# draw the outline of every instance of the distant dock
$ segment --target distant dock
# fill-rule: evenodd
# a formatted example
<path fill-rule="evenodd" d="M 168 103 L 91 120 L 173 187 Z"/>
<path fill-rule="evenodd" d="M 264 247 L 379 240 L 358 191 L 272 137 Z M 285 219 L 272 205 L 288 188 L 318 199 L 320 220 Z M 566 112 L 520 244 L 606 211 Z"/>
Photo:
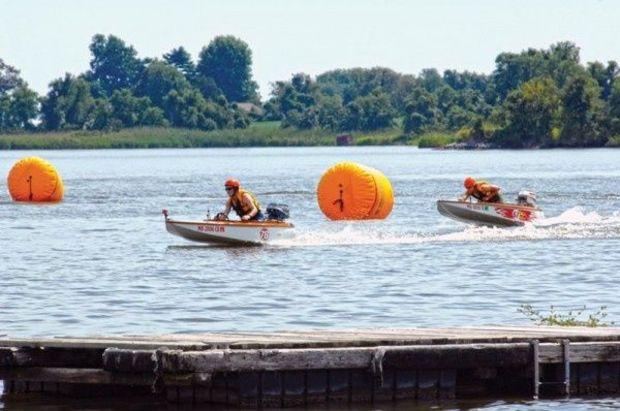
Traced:
<path fill-rule="evenodd" d="M 564 396 L 616 395 L 620 394 L 620 328 L 542 327 L 464 327 L 457 328 L 382 329 L 368 330 L 256 333 L 180 334 L 156 336 L 125 336 L 78 338 L 22 339 L 0 339 L 0 379 L 4 381 L 4 396 L 16 399 L 37 395 L 73 397 L 150 397 L 175 403 L 213 403 L 248 408 L 291 406 L 332 403 L 383 403 L 405 399 L 424 401 L 442 399 Z"/>

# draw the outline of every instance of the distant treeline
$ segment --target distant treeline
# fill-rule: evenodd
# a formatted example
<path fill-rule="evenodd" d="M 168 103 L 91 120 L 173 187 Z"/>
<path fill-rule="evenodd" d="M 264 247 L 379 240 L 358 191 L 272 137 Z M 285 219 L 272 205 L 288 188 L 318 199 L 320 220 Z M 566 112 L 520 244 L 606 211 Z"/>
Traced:
<path fill-rule="evenodd" d="M 330 70 L 314 78 L 302 73 L 293 75 L 290 80 L 276 82 L 268 99 L 262 104 L 252 77 L 252 53 L 246 42 L 231 36 L 218 36 L 202 49 L 196 62 L 183 47 L 175 48 L 158 59 L 138 59 L 136 50 L 117 37 L 97 34 L 92 38 L 90 70 L 78 75 L 68 74 L 51 82 L 46 96 L 38 96 L 21 78 L 18 70 L 0 60 L 0 132 L 83 130 L 118 130 L 124 128 L 152 126 L 208 130 L 246 128 L 254 121 L 279 121 L 283 128 L 337 132 L 371 132 L 399 127 L 407 139 L 434 132 L 456 134 L 460 140 L 500 147 L 580 147 L 601 146 L 618 140 L 620 133 L 620 69 L 615 61 L 580 64 L 579 47 L 569 42 L 560 42 L 544 50 L 529 49 L 519 53 L 502 53 L 497 56 L 495 69 L 490 75 L 450 70 L 440 73 L 435 69 L 425 69 L 418 75 L 402 74 L 385 67 Z"/>

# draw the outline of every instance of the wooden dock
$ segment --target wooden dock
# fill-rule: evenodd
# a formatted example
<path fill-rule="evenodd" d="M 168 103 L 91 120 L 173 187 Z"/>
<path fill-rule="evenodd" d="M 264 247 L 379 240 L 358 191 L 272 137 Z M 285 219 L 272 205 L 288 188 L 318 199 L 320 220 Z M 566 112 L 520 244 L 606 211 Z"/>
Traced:
<path fill-rule="evenodd" d="M 4 396 L 18 398 L 31 394 L 78 397 L 99 395 L 109 397 L 137 396 L 180 403 L 214 403 L 253 408 L 305 405 L 320 403 L 366 402 L 377 403 L 409 399 L 426 400 L 472 398 L 532 397 L 566 395 L 580 396 L 594 394 L 618 395 L 620 391 L 620 328 L 540 327 L 463 327 L 459 328 L 435 328 L 253 333 L 179 334 L 156 336 L 95 336 L 88 338 L 61 337 L 45 339 L 0 339 L 0 379 L 4 381 Z"/>

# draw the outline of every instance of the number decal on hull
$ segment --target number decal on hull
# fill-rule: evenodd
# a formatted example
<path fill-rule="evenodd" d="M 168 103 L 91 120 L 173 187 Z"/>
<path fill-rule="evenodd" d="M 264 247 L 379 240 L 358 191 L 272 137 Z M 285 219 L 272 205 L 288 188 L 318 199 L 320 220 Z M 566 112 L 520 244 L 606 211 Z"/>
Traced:
<path fill-rule="evenodd" d="M 225 232 L 225 227 L 223 226 L 203 225 L 199 225 L 196 229 L 200 232 L 218 232 L 222 233 Z"/>

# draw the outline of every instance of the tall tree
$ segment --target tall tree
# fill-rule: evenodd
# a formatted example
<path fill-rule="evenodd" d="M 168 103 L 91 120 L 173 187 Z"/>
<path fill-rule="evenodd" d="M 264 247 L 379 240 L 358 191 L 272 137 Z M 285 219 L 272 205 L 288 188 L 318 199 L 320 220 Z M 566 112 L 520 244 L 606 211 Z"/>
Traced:
<path fill-rule="evenodd" d="M 342 99 L 345 105 L 359 97 L 368 95 L 377 90 L 390 94 L 393 94 L 397 88 L 402 75 L 389 68 L 381 67 L 375 67 L 370 69 L 364 68 L 340 69 L 328 71 L 317 76 L 316 81 L 322 93 L 330 96 L 339 95 Z"/>
<path fill-rule="evenodd" d="M 95 100 L 91 92 L 90 83 L 82 78 L 77 78 L 67 73 L 64 78 L 60 78 L 55 80 L 50 83 L 50 89 L 47 95 L 43 99 L 41 105 L 42 124 L 45 129 L 52 130 L 78 128 L 88 128 L 88 122 L 93 109 L 95 106 Z"/>
<path fill-rule="evenodd" d="M 590 77 L 582 75 L 570 79 L 564 89 L 562 97 L 562 130 L 560 136 L 560 144 L 565 146 L 576 147 L 583 147 L 601 145 L 605 143 L 608 137 L 604 128 L 604 107 L 600 97 L 600 88 L 596 82 Z"/>
<path fill-rule="evenodd" d="M 168 94 L 164 100 L 164 109 L 166 117 L 171 124 L 178 127 L 191 128 L 197 128 L 205 130 L 212 130 L 218 128 L 222 129 L 237 126 L 245 127 L 247 124 L 235 123 L 234 113 L 219 104 L 205 100 L 198 90 L 190 88 L 181 91 L 173 90 Z"/>
<path fill-rule="evenodd" d="M 533 49 L 529 49 L 520 53 L 502 53 L 498 55 L 495 61 L 496 67 L 493 73 L 493 77 L 494 87 L 500 102 L 504 100 L 510 92 L 518 87 L 523 83 L 537 76 L 544 75 L 547 62 L 544 51 Z"/>
<path fill-rule="evenodd" d="M 19 74 L 19 70 L 5 63 L 0 58 L 0 130 L 29 129 L 34 128 L 32 121 L 38 116 L 38 96 L 34 91 L 30 90 Z"/>
<path fill-rule="evenodd" d="M 500 143 L 505 146 L 520 148 L 524 147 L 549 146 L 553 145 L 552 136 L 552 130 L 558 116 L 560 99 L 559 91 L 550 77 L 537 77 L 525 83 L 509 94 L 503 105 L 504 114 L 507 123 Z"/>
<path fill-rule="evenodd" d="M 4 95 L 23 83 L 23 81 L 20 76 L 20 72 L 14 67 L 7 64 L 0 58 L 0 95 Z"/>
<path fill-rule="evenodd" d="M 31 120 L 36 118 L 38 114 L 39 99 L 37 93 L 27 87 L 25 83 L 16 87 L 13 91 L 11 95 L 9 107 L 9 119 L 8 126 L 11 128 L 29 129 L 34 129 L 35 127 Z"/>
<path fill-rule="evenodd" d="M 196 74 L 196 67 L 193 61 L 190 54 L 182 46 L 172 50 L 168 53 L 164 54 L 163 58 L 165 62 L 174 67 L 182 73 L 189 81 L 193 80 Z"/>
<path fill-rule="evenodd" d="M 152 106 L 149 97 L 135 97 L 128 88 L 121 90 L 116 90 L 111 97 L 109 101 L 112 108 L 111 117 L 119 121 L 124 127 L 145 126 L 161 126 L 166 125 L 163 111 L 159 108 Z"/>
<path fill-rule="evenodd" d="M 233 36 L 218 36 L 211 41 L 208 46 L 202 49 L 199 56 L 199 62 L 197 68 L 199 75 L 208 78 L 212 78 L 216 85 L 230 102 L 239 102 L 257 99 L 257 85 L 252 79 L 252 53 L 247 43 Z"/>
<path fill-rule="evenodd" d="M 587 71 L 598 84 L 601 88 L 601 98 L 606 101 L 609 99 L 616 80 L 620 74 L 620 69 L 616 61 L 609 61 L 606 66 L 599 62 L 594 62 L 588 63 Z"/>
<path fill-rule="evenodd" d="M 317 104 L 319 96 L 319 90 L 317 84 L 312 80 L 310 76 L 303 73 L 298 73 L 292 76 L 291 81 L 286 81 L 276 82 L 272 91 L 272 97 L 268 106 L 270 112 L 270 116 L 274 117 L 279 115 L 283 118 L 282 127 L 292 126 L 302 128 L 312 128 L 317 124 L 318 118 L 318 113 L 314 109 Z M 304 113 L 312 109 L 312 112 Z"/>
<path fill-rule="evenodd" d="M 620 136 L 620 82 L 615 82 L 612 89 L 609 100 L 609 115 L 610 129 L 611 133 L 615 136 Z"/>
<path fill-rule="evenodd" d="M 148 65 L 141 76 L 136 88 L 136 94 L 140 96 L 145 96 L 149 98 L 153 104 L 159 107 L 163 107 L 163 99 L 170 91 L 174 90 L 181 91 L 190 87 L 188 80 L 184 77 L 182 73 L 168 64 L 158 61 L 154 61 Z"/>
<path fill-rule="evenodd" d="M 348 112 L 348 129 L 353 129 L 355 125 L 357 129 L 365 131 L 372 131 L 392 126 L 396 117 L 396 112 L 391 104 L 390 98 L 388 94 L 377 90 L 369 95 L 365 96 L 359 97 L 347 106 Z"/>
<path fill-rule="evenodd" d="M 424 88 L 431 93 L 435 91 L 444 85 L 443 79 L 436 69 L 432 68 L 428 69 L 423 69 L 419 77 L 421 83 Z"/>
<path fill-rule="evenodd" d="M 89 80 L 96 82 L 106 95 L 110 96 L 115 90 L 134 87 L 144 67 L 144 62 L 137 58 L 137 51 L 131 46 L 126 45 L 124 41 L 117 37 L 112 35 L 106 37 L 101 34 L 97 34 L 93 38 L 89 47 L 92 55 L 90 63 L 90 72 L 88 76 Z"/>
<path fill-rule="evenodd" d="M 411 133 L 418 134 L 438 124 L 441 113 L 437 106 L 435 96 L 428 92 L 425 88 L 419 87 L 413 91 L 406 105 L 403 126 L 405 134 Z"/>

